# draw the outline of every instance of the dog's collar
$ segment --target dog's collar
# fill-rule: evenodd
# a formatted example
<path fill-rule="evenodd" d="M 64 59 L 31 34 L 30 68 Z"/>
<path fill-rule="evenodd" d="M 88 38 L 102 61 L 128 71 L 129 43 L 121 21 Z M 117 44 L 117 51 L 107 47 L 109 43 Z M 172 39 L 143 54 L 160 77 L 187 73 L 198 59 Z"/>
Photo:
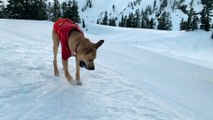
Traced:
<path fill-rule="evenodd" d="M 77 50 L 80 44 L 80 42 L 76 45 L 75 50 L 76 51 L 72 51 L 71 54 L 76 57 L 77 57 Z"/>

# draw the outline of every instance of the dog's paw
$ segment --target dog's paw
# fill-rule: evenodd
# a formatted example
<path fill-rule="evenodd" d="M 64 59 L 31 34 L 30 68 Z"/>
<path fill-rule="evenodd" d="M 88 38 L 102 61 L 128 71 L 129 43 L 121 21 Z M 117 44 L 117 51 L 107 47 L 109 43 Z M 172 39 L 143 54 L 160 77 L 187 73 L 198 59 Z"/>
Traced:
<path fill-rule="evenodd" d="M 76 80 L 76 85 L 82 86 L 82 84 L 81 80 Z"/>
<path fill-rule="evenodd" d="M 59 72 L 54 72 L 55 77 L 56 76 L 59 76 Z"/>
<path fill-rule="evenodd" d="M 74 80 L 68 80 L 69 83 L 74 86 L 76 85 L 76 81 Z"/>
<path fill-rule="evenodd" d="M 56 68 L 54 68 L 54 74 L 55 76 L 59 76 L 59 70 Z"/>

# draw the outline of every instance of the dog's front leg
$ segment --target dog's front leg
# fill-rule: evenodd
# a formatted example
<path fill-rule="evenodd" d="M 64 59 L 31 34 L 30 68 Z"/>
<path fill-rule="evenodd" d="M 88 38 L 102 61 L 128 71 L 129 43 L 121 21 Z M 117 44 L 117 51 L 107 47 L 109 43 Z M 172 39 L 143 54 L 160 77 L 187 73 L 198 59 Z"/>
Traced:
<path fill-rule="evenodd" d="M 78 85 L 82 85 L 82 83 L 80 79 L 80 64 L 79 66 L 80 62 L 76 57 L 76 84 Z"/>
<path fill-rule="evenodd" d="M 75 85 L 73 77 L 70 75 L 68 68 L 68 60 L 64 60 L 62 59 L 63 66 L 64 70 L 64 73 L 66 78 L 70 84 Z"/>

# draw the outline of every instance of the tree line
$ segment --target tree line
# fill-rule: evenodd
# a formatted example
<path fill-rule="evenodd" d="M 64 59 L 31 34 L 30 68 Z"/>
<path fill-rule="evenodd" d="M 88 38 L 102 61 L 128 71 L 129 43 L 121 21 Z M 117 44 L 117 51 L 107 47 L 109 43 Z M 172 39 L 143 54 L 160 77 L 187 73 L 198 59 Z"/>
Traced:
<path fill-rule="evenodd" d="M 156 8 L 152 9 L 152 7 L 151 6 L 147 6 L 145 9 L 145 10 L 136 9 L 134 13 L 132 12 L 129 13 L 129 15 L 123 15 L 122 13 L 120 21 L 118 21 L 118 25 L 117 26 L 116 21 L 119 19 L 115 17 L 110 17 L 108 16 L 108 12 L 106 11 L 103 13 L 101 14 L 104 14 L 103 18 L 97 20 L 97 24 L 107 25 L 112 26 L 126 27 L 133 28 L 144 28 L 151 29 L 168 30 L 172 30 L 172 24 L 171 17 L 170 13 L 163 10 L 156 12 L 156 16 L 154 17 L 148 17 L 151 15 L 155 12 Z M 140 4 L 141 0 L 136 0 L 136 1 L 129 3 L 128 8 L 129 6 L 132 10 L 137 4 Z M 161 7 L 166 7 L 165 3 L 163 1 Z M 154 4 L 154 7 L 156 7 L 156 1 Z M 112 8 L 116 8 L 114 6 L 114 4 Z M 157 20 L 157 24 L 156 22 Z"/>
<path fill-rule="evenodd" d="M 62 17 L 71 19 L 76 22 L 81 22 L 78 10 L 79 9 L 77 0 L 67 0 L 61 3 L 57 0 L 53 0 L 53 2 L 49 2 L 46 0 L 7 0 L 8 4 L 5 5 L 3 0 L 0 0 L 0 18 L 24 19 L 44 20 L 48 20 L 55 21 L 57 18 Z M 113 17 L 109 15 L 112 15 L 107 11 L 102 12 L 102 18 L 97 19 L 97 24 L 101 24 L 105 25 L 125 27 L 138 28 L 156 29 L 163 30 L 172 30 L 172 21 L 171 14 L 164 9 L 168 7 L 169 0 L 159 0 L 161 5 L 157 6 L 157 0 L 154 0 L 153 6 L 149 5 L 145 8 L 135 10 L 136 6 L 141 4 L 142 0 L 136 0 L 130 3 L 126 6 L 136 11 L 132 12 L 131 11 L 128 15 L 124 15 L 121 13 L 119 20 L 117 15 Z M 172 11 L 179 9 L 185 14 L 187 15 L 187 18 L 182 18 L 180 22 L 180 30 L 193 31 L 193 30 L 202 29 L 208 32 L 212 28 L 212 24 L 211 20 L 213 7 L 213 0 L 200 0 L 203 7 L 200 12 L 196 12 L 193 6 L 194 0 L 193 0 L 187 5 L 185 4 L 185 0 L 173 0 L 173 5 L 171 5 Z M 81 9 L 82 12 L 86 11 L 89 8 L 93 8 L 92 0 L 86 0 L 86 3 Z M 114 4 L 112 7 L 112 11 L 116 12 L 116 7 Z M 84 25 L 85 27 L 85 22 Z"/>
<path fill-rule="evenodd" d="M 201 0 L 201 2 L 203 6 L 203 7 L 202 11 L 198 12 L 195 12 L 194 7 L 193 9 L 192 4 L 190 5 L 190 9 L 188 12 L 186 9 L 187 6 L 185 5 L 181 6 L 181 10 L 188 16 L 187 20 L 182 19 L 180 25 L 180 30 L 192 31 L 198 29 L 198 28 L 202 29 L 206 31 L 208 31 L 213 27 L 212 25 L 211 18 L 213 15 L 210 14 L 212 14 L 213 6 L 213 1 L 211 0 Z M 191 3 L 192 3 L 195 0 L 192 0 Z M 200 18 L 197 16 L 201 16 Z M 200 25 L 200 26 L 197 25 L 201 24 Z"/>
<path fill-rule="evenodd" d="M 110 13 L 106 11 L 102 13 L 102 18 L 97 19 L 97 24 L 107 25 L 112 26 L 129 27 L 134 28 L 146 28 L 151 29 L 168 30 L 172 30 L 172 21 L 171 14 L 164 9 L 168 6 L 169 0 L 160 0 L 160 4 L 161 5 L 157 6 L 157 1 L 155 0 L 153 4 L 153 6 L 149 5 L 144 9 L 144 8 L 134 10 L 135 6 L 140 5 L 141 0 L 137 0 L 128 4 L 130 5 L 126 6 L 128 7 L 135 11 L 136 12 L 131 12 L 127 15 L 125 15 L 121 14 L 121 18 L 119 19 L 116 17 L 112 17 Z M 172 11 L 179 9 L 180 10 L 185 14 L 187 15 L 187 19 L 182 18 L 180 22 L 180 30 L 193 31 L 193 30 L 202 29 L 206 31 L 209 31 L 213 26 L 212 27 L 211 17 L 213 17 L 212 13 L 213 7 L 213 0 L 201 0 L 201 4 L 203 5 L 202 11 L 198 12 L 194 11 L 193 5 L 195 1 L 193 0 L 187 5 L 185 4 L 185 0 L 173 0 L 173 5 L 171 5 Z M 114 10 L 115 6 L 113 6 L 113 11 L 116 11 Z M 186 8 L 190 8 L 189 10 Z"/>
<path fill-rule="evenodd" d="M 67 18 L 71 19 L 76 22 L 80 22 L 80 18 L 78 10 L 78 3 L 75 1 L 77 0 L 68 0 L 61 3 L 60 4 L 58 0 L 53 0 L 53 2 L 47 2 L 47 0 L 10 0 L 6 1 L 9 3 L 6 5 L 4 4 L 3 0 L 0 0 L 0 18 L 22 19 L 44 20 L 49 20 L 54 21 L 58 18 L 60 17 Z"/>

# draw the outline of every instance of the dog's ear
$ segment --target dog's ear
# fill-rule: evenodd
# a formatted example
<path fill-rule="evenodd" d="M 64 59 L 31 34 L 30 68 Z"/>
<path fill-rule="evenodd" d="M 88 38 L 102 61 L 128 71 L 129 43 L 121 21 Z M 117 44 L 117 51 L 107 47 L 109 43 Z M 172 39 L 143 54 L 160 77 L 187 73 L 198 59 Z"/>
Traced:
<path fill-rule="evenodd" d="M 104 40 L 101 40 L 99 41 L 94 45 L 97 50 L 104 42 Z"/>

